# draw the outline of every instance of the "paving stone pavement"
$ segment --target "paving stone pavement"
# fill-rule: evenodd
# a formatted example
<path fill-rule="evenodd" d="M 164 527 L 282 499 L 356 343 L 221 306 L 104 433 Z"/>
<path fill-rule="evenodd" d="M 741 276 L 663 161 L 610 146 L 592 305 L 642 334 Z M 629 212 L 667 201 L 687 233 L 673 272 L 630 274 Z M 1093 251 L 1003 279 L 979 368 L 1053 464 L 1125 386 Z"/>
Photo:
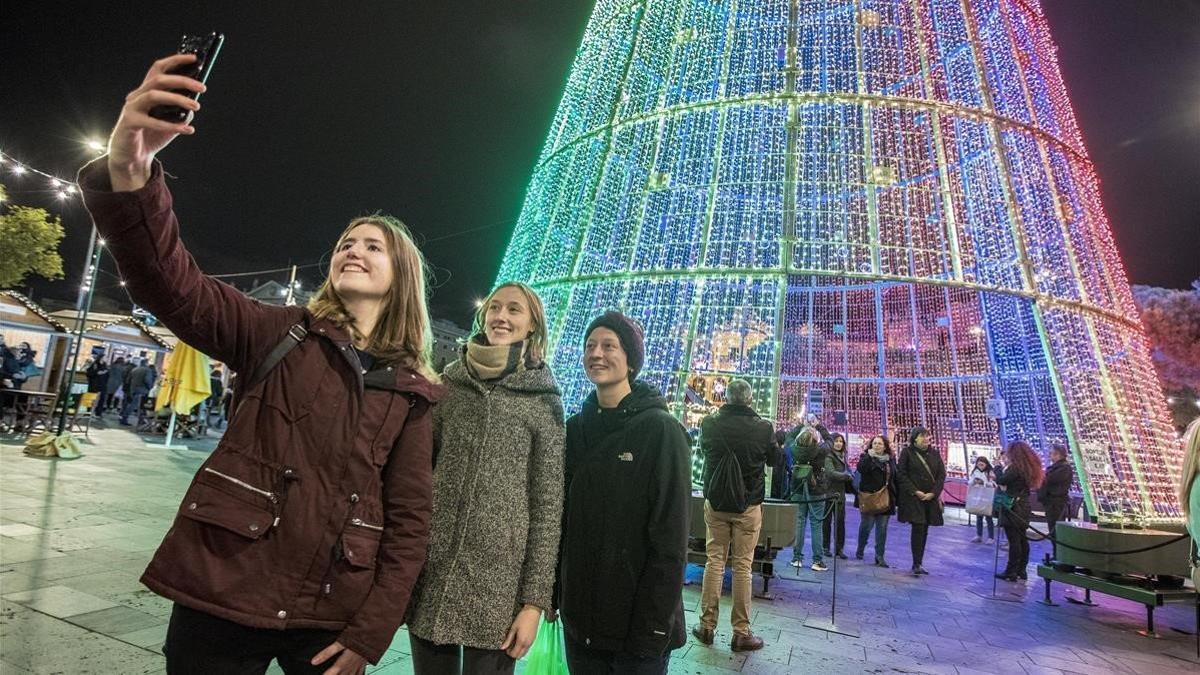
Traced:
<path fill-rule="evenodd" d="M 1155 611 L 1161 640 L 1138 636 L 1146 615 L 1143 606 L 1095 594 L 1098 607 L 1040 605 L 1042 583 L 999 584 L 999 592 L 1014 602 L 986 599 L 975 593 L 990 594 L 993 547 L 969 542 L 975 531 L 960 520 L 931 531 L 926 564 L 932 575 L 920 579 L 908 575 L 908 526 L 891 523 L 887 558 L 894 568 L 881 569 L 857 560 L 838 561 L 837 623 L 858 633 L 856 638 L 806 627 L 806 621 L 829 620 L 834 570 L 822 573 L 788 568 L 790 549 L 780 553 L 779 576 L 771 581 L 772 600 L 754 600 L 752 624 L 767 646 L 757 653 L 731 653 L 727 589 L 715 644 L 711 648 L 691 640 L 672 655 L 671 674 L 739 673 L 766 675 L 790 673 L 927 673 L 968 674 L 1143 673 L 1163 674 L 1200 672 L 1195 650 L 1194 615 L 1191 607 L 1171 606 Z M 165 673 L 161 652 L 171 605 L 140 585 L 137 579 L 171 521 L 188 481 L 215 444 L 215 439 L 188 442 L 193 449 L 167 451 L 120 428 L 93 428 L 80 460 L 67 461 L 23 457 L 19 439 L 0 436 L 0 673 Z M 368 673 L 412 673 L 407 634 L 402 628 L 381 663 Z M 696 623 L 702 568 L 691 565 L 684 593 L 689 628 Z M 857 511 L 848 508 L 851 539 L 857 528 Z M 1040 559 L 1047 545 L 1035 542 L 1031 558 Z M 1054 600 L 1076 592 L 1056 584 Z"/>

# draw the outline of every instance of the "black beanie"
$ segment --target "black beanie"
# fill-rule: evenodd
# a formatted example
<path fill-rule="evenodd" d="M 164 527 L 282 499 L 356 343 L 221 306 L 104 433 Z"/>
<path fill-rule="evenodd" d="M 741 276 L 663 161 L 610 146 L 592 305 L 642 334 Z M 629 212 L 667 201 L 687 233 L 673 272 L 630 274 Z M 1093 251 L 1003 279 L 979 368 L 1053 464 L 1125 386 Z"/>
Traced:
<path fill-rule="evenodd" d="M 618 336 L 621 346 L 625 353 L 630 371 L 629 378 L 631 382 L 636 378 L 644 363 L 644 332 L 637 322 L 616 310 L 609 310 L 592 321 L 585 330 L 584 344 L 595 329 L 602 327 L 610 329 Z"/>

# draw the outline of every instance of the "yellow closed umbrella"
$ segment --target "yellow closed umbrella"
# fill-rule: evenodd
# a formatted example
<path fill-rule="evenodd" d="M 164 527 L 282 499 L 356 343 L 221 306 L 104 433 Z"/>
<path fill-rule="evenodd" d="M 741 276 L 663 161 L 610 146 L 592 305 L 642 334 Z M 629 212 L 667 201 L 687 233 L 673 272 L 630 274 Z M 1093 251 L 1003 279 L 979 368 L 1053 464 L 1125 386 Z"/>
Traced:
<path fill-rule="evenodd" d="M 170 447 L 175 426 L 175 418 L 178 411 L 188 414 L 193 408 L 211 395 L 210 358 L 189 345 L 180 341 L 168 357 L 164 368 L 159 389 L 159 395 L 156 400 L 156 411 L 171 405 L 172 414 L 165 446 Z"/>

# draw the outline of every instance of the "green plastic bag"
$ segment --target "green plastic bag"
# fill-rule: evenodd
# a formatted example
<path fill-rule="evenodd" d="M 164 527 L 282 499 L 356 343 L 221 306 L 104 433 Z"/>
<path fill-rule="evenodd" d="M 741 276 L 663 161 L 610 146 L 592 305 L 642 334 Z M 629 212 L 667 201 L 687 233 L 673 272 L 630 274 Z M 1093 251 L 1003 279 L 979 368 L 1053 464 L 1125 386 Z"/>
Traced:
<path fill-rule="evenodd" d="M 561 618 L 554 622 L 548 622 L 543 618 L 536 638 L 525 657 L 526 666 L 523 671 L 525 675 L 569 675 L 566 659 L 563 634 L 561 624 Z"/>

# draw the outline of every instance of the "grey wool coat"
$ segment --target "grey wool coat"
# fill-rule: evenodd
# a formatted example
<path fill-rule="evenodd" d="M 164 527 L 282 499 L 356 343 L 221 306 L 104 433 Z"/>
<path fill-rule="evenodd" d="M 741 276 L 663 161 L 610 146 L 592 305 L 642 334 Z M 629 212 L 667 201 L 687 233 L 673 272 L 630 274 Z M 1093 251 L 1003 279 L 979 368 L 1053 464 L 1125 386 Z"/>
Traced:
<path fill-rule="evenodd" d="M 494 382 L 480 382 L 470 375 L 461 359 L 449 365 L 443 375 L 449 393 L 434 409 L 434 506 L 426 565 L 413 591 L 407 617 L 410 633 L 436 644 L 457 644 L 484 649 L 499 650 L 518 611 L 526 604 L 550 608 L 560 537 L 564 481 L 563 459 L 565 435 L 560 393 L 548 366 L 514 373 Z"/>

